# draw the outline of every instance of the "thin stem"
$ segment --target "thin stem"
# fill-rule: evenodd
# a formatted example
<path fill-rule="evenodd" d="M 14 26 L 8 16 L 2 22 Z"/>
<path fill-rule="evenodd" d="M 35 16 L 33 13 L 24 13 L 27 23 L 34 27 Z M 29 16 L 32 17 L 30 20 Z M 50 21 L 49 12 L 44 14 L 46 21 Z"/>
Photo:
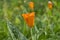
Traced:
<path fill-rule="evenodd" d="M 34 40 L 32 31 L 32 27 L 31 29 L 31 34 L 32 40 Z"/>

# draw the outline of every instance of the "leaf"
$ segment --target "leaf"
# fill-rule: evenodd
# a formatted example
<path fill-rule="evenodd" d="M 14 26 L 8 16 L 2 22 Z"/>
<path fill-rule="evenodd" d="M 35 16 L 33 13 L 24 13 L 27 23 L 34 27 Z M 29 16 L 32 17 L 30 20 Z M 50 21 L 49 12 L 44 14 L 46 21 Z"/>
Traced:
<path fill-rule="evenodd" d="M 27 40 L 27 39 L 17 28 L 13 25 L 12 24 L 10 21 L 7 21 L 7 26 L 11 36 L 13 40 L 18 40 L 16 39 L 21 40 Z"/>

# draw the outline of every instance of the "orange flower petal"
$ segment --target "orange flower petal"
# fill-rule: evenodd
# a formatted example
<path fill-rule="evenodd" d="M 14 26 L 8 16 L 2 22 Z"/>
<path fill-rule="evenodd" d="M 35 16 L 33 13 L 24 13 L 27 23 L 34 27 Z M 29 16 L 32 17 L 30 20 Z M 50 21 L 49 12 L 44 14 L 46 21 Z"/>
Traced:
<path fill-rule="evenodd" d="M 52 2 L 50 0 L 48 3 L 48 8 L 51 9 L 52 9 Z"/>
<path fill-rule="evenodd" d="M 35 16 L 35 12 L 31 12 L 29 16 Z"/>
<path fill-rule="evenodd" d="M 29 2 L 29 6 L 32 10 L 34 7 L 34 3 L 33 2 Z"/>
<path fill-rule="evenodd" d="M 33 11 L 31 14 L 30 12 L 29 19 L 29 26 L 32 27 L 34 26 L 34 19 L 35 13 Z"/>
<path fill-rule="evenodd" d="M 32 28 L 34 25 L 34 18 L 35 14 L 36 13 L 32 12 L 29 14 L 22 14 L 22 15 L 28 26 Z"/>

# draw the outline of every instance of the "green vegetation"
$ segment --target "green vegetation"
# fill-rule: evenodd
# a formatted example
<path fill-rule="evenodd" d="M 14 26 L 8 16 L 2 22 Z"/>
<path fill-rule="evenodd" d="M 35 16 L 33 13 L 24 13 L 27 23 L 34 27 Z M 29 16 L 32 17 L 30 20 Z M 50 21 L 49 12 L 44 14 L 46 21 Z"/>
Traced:
<path fill-rule="evenodd" d="M 0 0 L 0 40 L 60 40 L 60 0 L 50 0 L 52 1 L 52 5 L 53 5 L 52 9 L 49 9 L 48 6 L 48 0 Z M 22 16 L 22 14 L 32 12 L 34 11 L 35 13 L 35 18 L 34 27 L 33 28 L 29 28 Z M 34 10 L 31 10 L 29 7 L 29 2 L 32 2 L 30 1 L 34 2 Z"/>

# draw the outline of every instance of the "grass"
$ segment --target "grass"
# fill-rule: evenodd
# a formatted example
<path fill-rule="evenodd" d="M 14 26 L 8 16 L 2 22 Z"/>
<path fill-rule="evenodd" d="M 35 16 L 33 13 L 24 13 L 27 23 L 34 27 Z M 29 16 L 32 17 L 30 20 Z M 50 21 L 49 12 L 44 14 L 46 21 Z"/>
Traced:
<path fill-rule="evenodd" d="M 60 40 L 60 0 L 51 0 L 53 4 L 52 10 L 48 8 L 48 0 L 0 0 L 0 40 Z M 29 13 L 29 12 L 33 12 L 34 11 L 35 13 L 35 18 L 34 27 L 32 28 L 29 27 L 26 23 L 22 16 L 22 14 Z M 34 10 L 32 10 L 30 9 L 28 5 L 30 4 L 28 3 L 32 1 L 33 3 L 34 1 Z"/>

